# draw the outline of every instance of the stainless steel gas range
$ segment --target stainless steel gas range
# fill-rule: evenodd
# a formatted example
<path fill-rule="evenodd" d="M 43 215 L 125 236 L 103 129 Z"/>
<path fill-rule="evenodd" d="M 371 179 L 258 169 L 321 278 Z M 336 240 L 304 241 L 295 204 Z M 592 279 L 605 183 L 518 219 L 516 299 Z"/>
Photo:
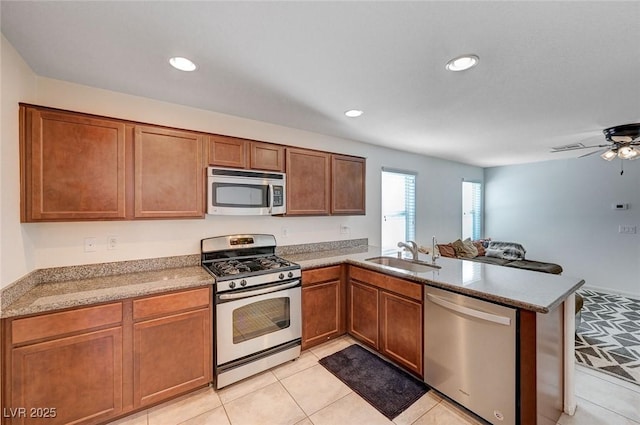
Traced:
<path fill-rule="evenodd" d="M 274 235 L 258 234 L 248 234 L 207 238 L 201 241 L 201 265 L 215 277 L 215 324 L 214 328 L 216 389 L 218 389 L 282 363 L 296 358 L 300 355 L 301 339 L 301 267 L 275 255 L 276 241 Z"/>

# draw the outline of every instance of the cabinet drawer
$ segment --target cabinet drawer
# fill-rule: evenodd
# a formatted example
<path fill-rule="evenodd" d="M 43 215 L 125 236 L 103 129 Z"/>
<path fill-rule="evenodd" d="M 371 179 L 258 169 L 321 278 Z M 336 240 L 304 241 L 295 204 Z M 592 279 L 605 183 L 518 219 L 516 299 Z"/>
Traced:
<path fill-rule="evenodd" d="M 13 345 L 22 344 L 31 341 L 46 339 L 76 332 L 118 324 L 122 322 L 122 303 L 115 303 L 113 304 L 103 305 L 56 313 L 45 314 L 43 315 L 13 320 L 11 329 L 12 335 L 11 341 Z"/>
<path fill-rule="evenodd" d="M 310 270 L 306 270 L 302 272 L 302 286 L 308 286 L 312 284 L 329 281 L 330 280 L 340 279 L 341 275 L 341 265 L 325 267 Z"/>
<path fill-rule="evenodd" d="M 156 296 L 135 300 L 133 303 L 133 319 L 137 320 L 164 314 L 198 308 L 208 307 L 210 303 L 209 287 L 205 287 L 198 289 Z"/>
<path fill-rule="evenodd" d="M 412 282 L 390 276 L 365 269 L 351 266 L 350 269 L 350 278 L 363 282 L 382 289 L 402 295 L 420 302 L 422 302 L 422 284 Z"/>

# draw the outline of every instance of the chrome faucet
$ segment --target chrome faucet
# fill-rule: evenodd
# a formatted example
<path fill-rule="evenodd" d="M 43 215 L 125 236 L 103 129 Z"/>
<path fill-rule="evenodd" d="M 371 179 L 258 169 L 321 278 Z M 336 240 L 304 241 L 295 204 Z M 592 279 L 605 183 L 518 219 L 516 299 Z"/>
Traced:
<path fill-rule="evenodd" d="M 413 261 L 418 260 L 418 248 L 417 244 L 413 241 L 407 241 L 407 243 L 402 242 L 398 242 L 397 246 L 400 248 L 404 248 L 411 252 Z"/>
<path fill-rule="evenodd" d="M 436 249 L 437 241 L 434 235 L 432 238 L 432 248 L 431 250 L 432 264 L 435 264 L 436 260 L 436 259 L 440 257 L 440 255 Z"/>

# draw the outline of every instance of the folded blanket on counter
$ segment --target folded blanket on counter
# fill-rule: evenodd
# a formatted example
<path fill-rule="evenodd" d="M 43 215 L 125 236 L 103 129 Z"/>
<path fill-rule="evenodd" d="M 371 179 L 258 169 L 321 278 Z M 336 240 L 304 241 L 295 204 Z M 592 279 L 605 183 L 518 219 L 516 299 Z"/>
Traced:
<path fill-rule="evenodd" d="M 488 246 L 486 250 L 486 256 L 491 257 L 501 258 L 509 260 L 523 260 L 525 257 L 526 251 L 521 244 L 511 242 L 491 241 Z"/>

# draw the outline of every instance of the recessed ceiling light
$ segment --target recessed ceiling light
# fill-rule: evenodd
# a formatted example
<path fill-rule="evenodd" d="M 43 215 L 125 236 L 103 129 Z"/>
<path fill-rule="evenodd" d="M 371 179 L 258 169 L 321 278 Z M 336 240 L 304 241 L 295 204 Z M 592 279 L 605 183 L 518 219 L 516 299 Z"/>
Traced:
<path fill-rule="evenodd" d="M 351 110 L 347 110 L 344 114 L 348 117 L 354 118 L 357 117 L 361 116 L 363 113 L 363 111 L 362 110 L 352 109 Z"/>
<path fill-rule="evenodd" d="M 169 63 L 175 68 L 182 71 L 194 71 L 197 67 L 192 61 L 186 58 L 182 57 L 173 57 L 169 59 Z"/>
<path fill-rule="evenodd" d="M 446 69 L 450 71 L 463 71 L 471 68 L 477 65 L 479 61 L 479 56 L 471 54 L 469 55 L 463 55 L 450 60 L 446 65 Z"/>

